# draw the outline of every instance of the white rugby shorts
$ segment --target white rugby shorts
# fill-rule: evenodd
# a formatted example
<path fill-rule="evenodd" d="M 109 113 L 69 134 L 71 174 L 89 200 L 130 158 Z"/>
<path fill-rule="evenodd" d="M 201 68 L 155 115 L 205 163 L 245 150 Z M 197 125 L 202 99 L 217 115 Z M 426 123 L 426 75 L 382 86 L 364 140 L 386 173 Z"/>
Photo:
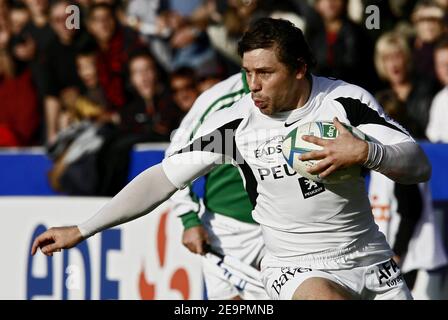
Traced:
<path fill-rule="evenodd" d="M 355 299 L 380 300 L 411 300 L 412 296 L 404 280 L 399 267 L 391 258 L 393 253 L 385 241 L 384 236 L 379 232 L 371 236 L 367 237 L 346 248 L 335 250 L 329 250 L 318 254 L 286 259 L 275 258 L 271 254 L 266 253 L 261 264 L 262 278 L 266 290 L 271 298 L 277 300 L 291 300 L 295 291 L 305 280 L 314 277 L 326 278 L 340 285 L 351 293 Z"/>

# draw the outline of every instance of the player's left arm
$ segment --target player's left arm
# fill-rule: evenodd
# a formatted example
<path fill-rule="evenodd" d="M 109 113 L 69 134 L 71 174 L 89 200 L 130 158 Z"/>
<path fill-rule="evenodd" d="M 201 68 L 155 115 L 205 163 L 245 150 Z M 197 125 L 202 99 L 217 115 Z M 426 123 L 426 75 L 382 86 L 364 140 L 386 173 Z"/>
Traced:
<path fill-rule="evenodd" d="M 379 172 L 399 183 L 410 184 L 428 181 L 431 175 L 431 166 L 424 152 L 403 127 L 386 116 L 383 110 L 372 96 L 365 91 L 361 91 L 362 95 L 358 98 L 338 98 L 334 99 L 340 114 L 346 118 L 351 125 L 356 127 L 369 136 L 370 141 L 364 141 L 353 136 L 338 120 L 334 118 L 334 123 L 339 132 L 338 138 L 331 140 L 326 140 L 304 135 L 303 140 L 322 146 L 323 150 L 302 154 L 301 160 L 307 160 L 311 159 L 322 160 L 317 165 L 311 168 L 309 172 L 324 177 L 339 169 L 358 164 Z"/>

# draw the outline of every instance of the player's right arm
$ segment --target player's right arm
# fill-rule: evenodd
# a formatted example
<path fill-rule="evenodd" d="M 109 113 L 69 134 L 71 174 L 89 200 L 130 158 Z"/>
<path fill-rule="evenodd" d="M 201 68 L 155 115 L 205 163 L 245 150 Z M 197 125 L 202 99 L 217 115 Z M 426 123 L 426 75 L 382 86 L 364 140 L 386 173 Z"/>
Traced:
<path fill-rule="evenodd" d="M 189 185 L 183 189 L 176 192 L 170 199 L 172 205 L 171 212 L 181 219 L 184 229 L 182 236 L 182 243 L 191 252 L 197 254 L 205 254 L 204 245 L 208 243 L 208 235 L 199 218 L 200 204 L 197 198 L 192 192 L 191 185 Z M 167 157 L 189 143 L 197 126 L 202 122 L 202 115 L 206 113 L 211 101 L 215 99 L 211 88 L 200 95 L 182 121 L 179 127 L 171 138 L 171 142 L 167 149 L 165 154 Z"/>
<path fill-rule="evenodd" d="M 50 255 L 54 252 L 70 248 L 87 238 L 101 231 L 135 219 L 150 212 L 167 199 L 178 189 L 182 189 L 195 179 L 207 173 L 216 166 L 231 161 L 226 153 L 230 151 L 230 159 L 232 156 L 232 152 L 234 143 L 234 133 L 242 119 L 228 119 L 227 113 L 216 112 L 201 128 L 193 142 L 175 153 L 169 157 L 164 159 L 163 162 L 144 171 L 137 176 L 91 218 L 78 226 L 50 229 L 37 237 L 33 244 L 31 252 L 34 255 L 39 247 L 45 255 Z"/>
<path fill-rule="evenodd" d="M 144 215 L 150 212 L 167 199 L 178 189 L 191 180 L 202 175 L 212 169 L 221 156 L 218 154 L 208 152 L 202 156 L 203 158 L 201 162 L 191 164 L 186 162 L 182 165 L 177 164 L 176 173 L 165 174 L 167 170 L 163 163 L 154 166 L 146 170 L 140 174 L 126 186 L 91 218 L 78 226 L 58 228 L 52 228 L 36 238 L 33 244 L 31 253 L 34 254 L 39 247 L 44 254 L 49 255 L 56 251 L 70 248 L 85 239 L 101 231 L 135 219 Z M 176 164 L 174 163 L 167 166 L 171 168 Z M 172 162 L 168 158 L 163 162 Z M 176 179 L 171 181 L 168 175 Z M 187 155 L 181 158 L 187 159 Z"/>
<path fill-rule="evenodd" d="M 52 255 L 52 253 L 65 249 L 71 248 L 83 240 L 101 231 L 137 218 L 153 210 L 167 198 L 177 190 L 176 186 L 168 179 L 162 167 L 161 163 L 146 170 L 140 174 L 126 186 L 91 218 L 78 226 L 66 227 L 52 228 L 37 237 L 33 244 L 31 254 L 35 254 L 39 247 L 45 255 Z"/>

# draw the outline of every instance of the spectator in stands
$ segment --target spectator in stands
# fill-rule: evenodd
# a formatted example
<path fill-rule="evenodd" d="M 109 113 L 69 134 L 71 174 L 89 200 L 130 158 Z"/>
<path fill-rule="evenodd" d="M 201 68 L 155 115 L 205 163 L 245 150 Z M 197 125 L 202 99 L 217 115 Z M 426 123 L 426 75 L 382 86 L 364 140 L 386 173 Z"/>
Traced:
<path fill-rule="evenodd" d="M 40 103 L 43 104 L 44 95 L 46 94 L 47 90 L 46 86 L 48 83 L 47 75 L 44 67 L 45 53 L 55 34 L 50 25 L 48 14 L 49 9 L 48 0 L 23 0 L 27 6 L 31 16 L 30 20 L 24 28 L 23 33 L 27 38 L 31 38 L 35 42 L 36 50 L 30 66 L 32 71 L 34 83 L 38 92 Z"/>
<path fill-rule="evenodd" d="M 11 30 L 13 34 L 19 34 L 23 29 L 30 19 L 30 14 L 27 8 L 22 2 L 18 1 L 13 1 L 10 5 L 10 18 Z"/>
<path fill-rule="evenodd" d="M 120 25 L 126 26 L 124 25 L 128 24 L 126 22 L 127 19 L 125 11 L 125 6 L 129 4 L 128 3 L 127 1 L 117 0 L 87 0 L 90 1 L 90 2 L 88 6 L 87 11 L 88 12 L 92 6 L 99 4 L 105 4 L 109 6 L 113 9 L 114 13 L 115 16 Z"/>
<path fill-rule="evenodd" d="M 171 62 L 172 54 L 169 44 L 169 38 L 172 33 L 171 27 L 168 23 L 166 15 L 160 12 L 166 12 L 168 8 L 168 1 L 129 0 L 126 15 L 126 24 L 140 34 L 141 37 L 148 47 L 150 51 L 156 59 L 165 70 L 171 70 L 172 68 Z"/>
<path fill-rule="evenodd" d="M 118 192 L 126 184 L 131 150 L 136 143 L 149 142 L 169 141 L 171 131 L 178 127 L 183 114 L 173 103 L 163 81 L 158 81 L 162 77 L 161 72 L 151 54 L 146 50 L 138 50 L 131 55 L 128 62 L 131 83 L 135 93 L 135 99 L 130 103 L 125 105 L 120 111 L 120 120 L 119 130 L 114 137 L 107 141 L 101 152 L 99 166 L 101 181 L 98 195 L 111 196 Z"/>
<path fill-rule="evenodd" d="M 128 59 L 128 52 L 129 52 L 141 46 L 136 33 L 132 30 L 121 25 L 116 18 L 113 8 L 107 4 L 95 4 L 90 7 L 87 24 L 89 32 L 92 34 L 99 47 L 97 59 L 97 66 L 99 74 L 99 84 L 103 87 L 106 98 L 111 107 L 117 111 L 126 104 L 125 82 L 125 70 Z"/>
<path fill-rule="evenodd" d="M 25 26 L 30 20 L 30 16 L 26 6 L 20 2 L 12 2 L 9 6 L 9 19 L 11 34 L 11 38 L 9 42 L 9 45 L 15 61 L 15 67 L 19 73 L 23 69 L 29 67 L 29 63 L 34 59 L 36 49 L 34 40 L 32 39 L 30 35 L 25 35 L 23 31 Z"/>
<path fill-rule="evenodd" d="M 448 143 L 448 127 L 446 122 L 448 119 L 448 38 L 445 37 L 439 42 L 435 48 L 435 68 L 438 79 L 444 87 L 434 98 L 431 105 L 430 113 L 430 117 L 426 133 L 430 141 L 435 142 L 441 142 Z"/>
<path fill-rule="evenodd" d="M 202 68 L 213 68 L 217 63 L 215 53 L 211 46 L 209 39 L 206 33 L 197 28 L 185 18 L 180 16 L 175 12 L 169 12 L 170 17 L 168 17 L 169 21 L 176 21 L 172 26 L 173 33 L 170 39 L 170 45 L 173 50 L 172 62 L 172 67 L 174 70 L 183 66 L 187 66 L 198 70 Z M 178 18 L 173 18 L 173 16 Z"/>
<path fill-rule="evenodd" d="M 436 91 L 432 85 L 426 81 L 421 81 L 421 78 L 412 76 L 412 60 L 409 47 L 405 39 L 398 34 L 394 33 L 386 33 L 380 37 L 376 45 L 375 52 L 375 63 L 377 71 L 380 77 L 388 83 L 389 87 L 382 91 L 378 92 L 376 96 L 379 102 L 390 116 L 409 130 L 413 137 L 420 139 L 426 139 L 425 131 L 428 121 L 430 104 L 433 96 Z"/>
<path fill-rule="evenodd" d="M 414 63 L 415 72 L 418 77 L 423 77 L 428 78 L 428 81 L 435 81 L 436 78 L 434 68 L 434 48 L 437 41 L 443 33 L 443 25 L 444 11 L 436 2 L 429 0 L 420 0 L 414 9 L 412 16 L 412 20 L 416 33 L 415 39 L 413 41 L 413 50 L 412 55 Z"/>
<path fill-rule="evenodd" d="M 370 90 L 375 90 L 377 81 L 374 70 L 371 65 L 373 47 L 369 38 L 361 27 L 349 19 L 347 11 L 348 0 L 316 0 L 314 6 L 319 16 L 314 20 L 308 20 L 306 35 L 317 62 L 317 65 L 314 71 L 317 75 L 330 76 L 344 80 L 364 87 Z"/>
<path fill-rule="evenodd" d="M 47 90 L 44 103 L 45 110 L 46 136 L 47 143 L 51 143 L 55 141 L 57 133 L 65 126 L 65 121 L 61 114 L 62 108 L 59 98 L 64 90 L 79 87 L 80 80 L 77 74 L 75 58 L 78 48 L 82 47 L 88 39 L 82 30 L 70 29 L 66 27 L 66 20 L 68 16 L 65 9 L 72 3 L 66 0 L 60 0 L 51 3 L 50 8 L 50 24 L 56 35 L 51 41 L 45 53 L 45 71 L 48 78 Z"/>
<path fill-rule="evenodd" d="M 236 0 L 234 1 L 208 1 L 194 12 L 191 20 L 194 21 L 196 27 L 202 30 L 206 30 L 212 44 L 215 49 L 222 55 L 234 63 L 239 66 L 240 62 L 240 58 L 237 53 L 237 42 L 250 23 L 258 18 L 264 17 L 283 18 L 290 21 L 303 30 L 305 29 L 305 20 L 297 14 L 297 7 L 289 0 L 278 1 L 272 0 L 252 0 L 250 1 Z"/>
<path fill-rule="evenodd" d="M 151 54 L 145 48 L 134 52 L 131 56 L 128 64 L 131 83 L 134 93 L 134 99 L 121 110 L 120 114 L 121 118 L 120 129 L 123 134 L 135 134 L 142 135 L 146 141 L 168 141 L 171 131 L 178 127 L 179 122 L 182 117 L 182 113 L 174 106 L 168 89 L 166 86 L 167 81 L 163 81 L 164 77 L 163 72 L 158 65 Z"/>
<path fill-rule="evenodd" d="M 435 1 L 444 11 L 446 15 L 448 12 L 448 0 L 435 0 Z"/>
<path fill-rule="evenodd" d="M 49 39 L 48 38 L 52 31 L 49 25 L 48 17 L 48 13 L 49 5 L 48 0 L 24 0 L 24 2 L 27 6 L 31 16 L 31 20 L 29 23 L 30 30 L 34 30 L 33 35 L 35 35 L 37 39 L 34 39 L 37 41 L 38 45 L 42 45 L 42 48 L 45 48 L 45 43 L 49 44 L 48 43 Z"/>
<path fill-rule="evenodd" d="M 170 78 L 170 86 L 173 93 L 173 99 L 178 108 L 185 114 L 189 111 L 199 94 L 199 91 L 197 87 L 196 75 L 193 69 L 186 67 L 182 67 L 172 72 Z"/>
<path fill-rule="evenodd" d="M 97 65 L 97 60 L 96 47 L 89 45 L 79 51 L 76 56 L 76 61 L 77 71 L 82 83 L 79 88 L 72 90 L 66 90 L 62 97 L 63 104 L 70 113 L 72 118 L 78 120 L 82 120 L 86 119 L 101 123 L 108 122 L 118 122 L 118 113 L 113 110 L 110 110 L 102 88 L 99 84 Z"/>
<path fill-rule="evenodd" d="M 36 92 L 32 83 L 30 70 L 26 68 L 17 68 L 15 59 L 10 51 L 11 27 L 9 24 L 9 11 L 6 3 L 0 2 L 0 147 L 25 146 L 31 145 L 36 142 L 35 137 L 37 127 L 38 128 L 40 119 L 38 109 Z"/>
<path fill-rule="evenodd" d="M 50 184 L 54 190 L 70 195 L 95 195 L 99 185 L 99 180 L 97 164 L 100 151 L 105 141 L 114 136 L 116 130 L 115 123 L 119 120 L 118 113 L 110 109 L 98 79 L 96 46 L 88 45 L 80 50 L 76 55 L 76 61 L 77 71 L 81 81 L 79 88 L 66 88 L 61 95 L 61 102 L 64 108 L 64 113 L 68 125 L 57 136 L 56 142 L 49 146 L 49 156 L 53 161 L 53 166 L 48 175 Z"/>
<path fill-rule="evenodd" d="M 222 69 L 221 71 L 213 72 L 201 72 L 197 73 L 197 88 L 200 94 L 201 93 L 205 91 L 221 81 L 224 80 L 224 76 L 225 74 Z"/>

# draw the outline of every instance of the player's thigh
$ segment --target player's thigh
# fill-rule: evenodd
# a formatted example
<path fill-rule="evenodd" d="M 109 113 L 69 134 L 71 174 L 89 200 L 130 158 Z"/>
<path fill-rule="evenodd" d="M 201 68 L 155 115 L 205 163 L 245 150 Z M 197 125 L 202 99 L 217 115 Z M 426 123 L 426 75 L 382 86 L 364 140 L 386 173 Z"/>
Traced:
<path fill-rule="evenodd" d="M 340 282 L 334 276 L 326 272 L 318 270 L 313 270 L 308 268 L 278 267 L 268 267 L 263 270 L 262 277 L 265 288 L 271 299 L 278 300 L 290 300 L 298 298 L 305 298 L 301 290 L 297 291 L 303 284 L 307 287 L 313 284 L 313 281 L 307 279 L 321 279 L 328 281 L 327 285 L 329 290 L 332 288 L 338 288 L 340 287 L 329 286 L 328 283 L 332 284 L 333 283 L 337 284 Z M 324 284 L 321 280 L 318 280 L 318 284 L 321 286 Z"/>
<path fill-rule="evenodd" d="M 293 295 L 292 299 L 295 300 L 350 300 L 354 298 L 350 292 L 342 286 L 334 281 L 336 280 L 334 279 L 325 278 L 317 276 L 316 277 L 312 277 L 305 280 L 297 287 Z"/>

